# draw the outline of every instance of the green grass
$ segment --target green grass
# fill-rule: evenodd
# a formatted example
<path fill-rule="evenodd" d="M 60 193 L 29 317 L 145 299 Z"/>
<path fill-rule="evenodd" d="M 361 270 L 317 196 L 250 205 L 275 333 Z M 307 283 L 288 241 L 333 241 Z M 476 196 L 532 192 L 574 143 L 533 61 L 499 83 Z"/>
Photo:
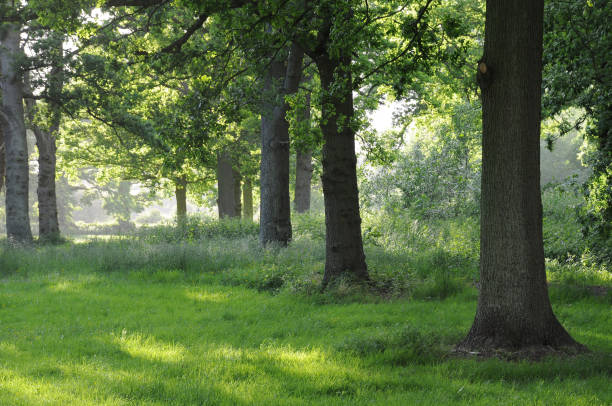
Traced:
<path fill-rule="evenodd" d="M 93 405 L 152 404 L 236 405 L 483 404 L 549 404 L 585 405 L 610 404 L 612 397 L 609 381 L 612 374 L 612 328 L 608 304 L 591 298 L 555 305 L 556 313 L 576 338 L 594 350 L 595 354 L 563 360 L 550 360 L 540 363 L 465 360 L 448 358 L 448 350 L 468 331 L 475 309 L 475 291 L 469 289 L 446 300 L 347 301 L 336 303 L 322 302 L 317 295 L 271 294 L 244 287 L 210 284 L 205 273 L 199 277 L 175 270 L 149 272 L 54 272 L 23 276 L 20 271 L 3 280 L 0 295 L 0 405 L 72 404 Z"/>
<path fill-rule="evenodd" d="M 363 222 L 367 261 L 375 289 L 367 290 L 341 281 L 324 293 L 319 292 L 324 264 L 324 219 L 319 215 L 294 216 L 294 240 L 288 248 L 261 248 L 257 241 L 257 227 L 251 223 L 190 220 L 183 227 L 160 226 L 139 230 L 133 235 L 26 248 L 0 246 L 0 405 L 453 405 L 457 404 L 482 405 L 612 405 L 612 319 L 612 277 L 608 266 L 586 256 L 560 255 L 546 261 L 554 312 L 573 336 L 592 350 L 591 354 L 540 362 L 461 359 L 449 355 L 452 348 L 467 332 L 474 317 L 477 295 L 474 284 L 478 277 L 478 222 L 472 218 L 422 222 L 400 215 L 365 214 Z M 607 295 L 593 295 L 592 286 L 608 289 Z M 560 228 L 559 220 L 548 225 Z"/>
<path fill-rule="evenodd" d="M 296 218 L 296 238 L 288 249 L 261 249 L 250 227 L 214 225 L 231 233 L 232 238 L 212 238 L 196 230 L 193 235 L 205 235 L 205 239 L 174 240 L 179 230 L 156 229 L 153 235 L 28 248 L 0 249 L 0 405 L 339 405 L 482 404 L 603 405 L 612 403 L 612 323 L 610 319 L 610 299 L 572 290 L 582 284 L 610 284 L 608 271 L 585 262 L 549 262 L 549 274 L 558 276 L 550 290 L 556 313 L 573 336 L 593 350 L 592 354 L 566 359 L 551 359 L 538 363 L 456 359 L 448 353 L 466 333 L 474 317 L 477 293 L 472 286 L 475 269 L 475 222 L 428 224 L 395 219 L 364 220 L 365 226 L 372 225 L 365 254 L 379 293 L 373 294 L 341 283 L 325 294 L 318 291 L 324 260 L 324 242 L 317 231 L 322 225 L 319 217 Z"/>

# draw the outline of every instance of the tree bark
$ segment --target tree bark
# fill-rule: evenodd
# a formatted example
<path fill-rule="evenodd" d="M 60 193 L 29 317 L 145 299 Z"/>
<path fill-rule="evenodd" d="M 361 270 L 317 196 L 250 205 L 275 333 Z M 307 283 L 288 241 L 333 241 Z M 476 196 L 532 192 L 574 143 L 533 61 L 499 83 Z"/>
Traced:
<path fill-rule="evenodd" d="M 265 82 L 267 96 L 276 89 L 281 88 L 275 101 L 264 102 L 264 112 L 262 116 L 262 146 L 261 150 L 260 185 L 261 194 L 260 205 L 260 242 L 264 245 L 272 242 L 285 246 L 292 238 L 290 215 L 289 178 L 289 125 L 285 117 L 289 106 L 284 100 L 285 95 L 295 93 L 298 88 L 301 76 L 303 52 L 297 45 L 293 45 L 289 53 L 286 69 L 283 61 L 272 61 Z"/>
<path fill-rule="evenodd" d="M 457 349 L 472 351 L 496 349 L 517 349 L 536 346 L 564 347 L 577 345 L 553 314 L 547 291 L 542 234 L 542 207 L 540 189 L 539 146 L 540 136 L 542 52 L 543 0 L 491 1 L 487 2 L 484 56 L 477 69 L 482 92 L 483 118 L 483 151 L 482 174 L 480 287 L 477 311 L 472 328 Z"/>
<path fill-rule="evenodd" d="M 56 140 L 61 120 L 61 111 L 57 101 L 61 98 L 64 83 L 63 64 L 63 39 L 61 35 L 53 34 L 58 44 L 51 50 L 53 65 L 49 74 L 49 95 L 53 101 L 50 102 L 50 125 L 47 131 L 35 131 L 37 146 L 39 153 L 39 169 L 37 194 L 39 206 L 39 239 L 47 241 L 58 241 L 60 237 L 57 202 L 56 183 Z"/>
<path fill-rule="evenodd" d="M 312 163 L 312 152 L 310 148 L 305 148 L 296 148 L 296 170 L 295 193 L 294 208 L 299 213 L 303 213 L 310 210 L 311 190 L 311 184 L 313 168 Z M 308 93 L 306 97 L 306 105 L 304 106 L 303 115 L 299 118 L 305 122 L 310 129 L 310 93 Z"/>
<path fill-rule="evenodd" d="M 235 217 L 240 218 L 242 213 L 241 194 L 242 196 L 241 189 L 241 185 L 242 177 L 239 171 L 233 168 L 232 174 L 234 185 L 234 211 Z"/>
<path fill-rule="evenodd" d="M 235 180 L 231 157 L 228 152 L 222 152 L 218 154 L 217 165 L 218 195 L 218 208 L 219 218 L 230 217 L 240 217 L 240 212 L 236 210 Z"/>
<path fill-rule="evenodd" d="M 39 240 L 49 242 L 59 241 L 60 237 L 57 202 L 56 185 L 56 135 L 58 134 L 61 120 L 61 112 L 57 100 L 61 99 L 61 94 L 63 87 L 63 49 L 61 36 L 54 35 L 58 45 L 49 51 L 52 53 L 53 66 L 48 76 L 48 93 L 52 100 L 49 104 L 50 118 L 49 116 L 50 126 L 45 130 L 35 124 L 36 101 L 32 100 L 26 101 L 30 126 L 35 135 L 38 152 L 38 185 L 37 192 L 39 211 Z M 24 83 L 29 92 L 30 88 L 27 79 Z"/>
<path fill-rule="evenodd" d="M 32 241 L 32 235 L 29 218 L 29 204 L 28 200 L 29 188 L 29 176 L 28 155 L 23 103 L 22 76 L 16 69 L 16 57 L 23 54 L 19 46 L 20 36 L 20 27 L 16 24 L 5 23 L 0 32 L 0 87 L 2 91 L 2 101 L 0 115 L 0 119 L 5 142 L 6 171 L 5 175 L 6 187 L 6 226 L 8 239 L 17 242 L 28 243 Z"/>
<path fill-rule="evenodd" d="M 0 125 L 0 193 L 3 189 L 5 180 L 5 149 L 4 136 L 2 130 L 2 125 Z"/>
<path fill-rule="evenodd" d="M 252 184 L 251 179 L 247 177 L 244 179 L 242 191 L 243 197 L 243 203 L 242 207 L 243 213 L 242 217 L 247 220 L 252 221 L 253 219 L 253 195 Z"/>
<path fill-rule="evenodd" d="M 187 197 L 186 199 L 187 191 L 187 182 L 184 176 L 175 181 L 175 187 L 176 209 L 177 222 L 179 225 L 185 223 L 187 215 Z"/>
<path fill-rule="evenodd" d="M 365 281 L 369 280 L 362 240 L 357 181 L 355 146 L 355 132 L 353 120 L 354 112 L 352 91 L 351 56 L 346 54 L 334 60 L 326 52 L 318 55 L 315 59 L 319 72 L 323 91 L 321 128 L 324 139 L 322 166 L 323 166 L 322 182 L 323 186 L 326 222 L 326 259 L 324 276 L 322 284 L 324 288 L 332 281 L 343 275 L 348 276 L 356 281 Z"/>
<path fill-rule="evenodd" d="M 55 181 L 56 177 L 56 145 L 55 138 L 52 134 L 56 132 L 59 124 L 53 128 L 48 132 L 34 126 L 33 129 L 36 139 L 36 143 L 39 154 L 38 159 L 39 168 L 37 193 L 39 210 L 39 239 L 43 241 L 55 241 L 59 240 L 60 234 L 58 216 Z"/>

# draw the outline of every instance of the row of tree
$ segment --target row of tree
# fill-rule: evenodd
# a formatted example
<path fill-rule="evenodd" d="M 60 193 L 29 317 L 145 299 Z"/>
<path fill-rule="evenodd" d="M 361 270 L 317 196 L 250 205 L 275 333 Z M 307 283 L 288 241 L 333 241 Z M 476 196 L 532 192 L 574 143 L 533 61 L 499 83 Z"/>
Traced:
<path fill-rule="evenodd" d="M 426 90 L 422 78 L 440 74 L 440 66 L 463 66 L 473 28 L 462 22 L 462 10 L 473 16 L 481 3 L 462 0 L 441 4 L 435 1 L 266 1 L 244 0 L 216 1 L 108 0 L 96 19 L 88 3 L 41 1 L 3 2 L 0 59 L 2 94 L 2 131 L 5 143 L 7 233 L 10 239 L 27 242 L 32 240 L 28 216 L 26 116 L 36 136 L 39 153 L 39 198 L 52 203 L 38 204 L 42 237 L 57 238 L 57 210 L 54 206 L 55 148 L 61 113 L 72 118 L 67 132 L 82 135 L 65 143 L 74 159 L 121 168 L 121 176 L 159 183 L 166 180 L 175 186 L 179 219 L 185 214 L 187 185 L 210 182 L 209 170 L 215 167 L 220 217 L 239 215 L 242 179 L 245 209 L 251 199 L 248 185 L 255 181 L 254 134 L 260 133 L 260 243 L 286 245 L 291 239 L 289 185 L 290 127 L 296 131 L 294 145 L 299 147 L 298 168 L 306 169 L 298 184 L 309 183 L 312 151 L 318 144 L 313 134 L 319 133 L 322 145 L 321 159 L 326 221 L 326 258 L 323 287 L 344 276 L 361 283 L 370 280 L 363 250 L 356 167 L 355 137 L 362 125 L 362 111 L 375 107 L 382 95 L 418 97 Z M 547 296 L 542 243 L 539 159 L 544 1 L 491 1 L 487 2 L 484 54 L 477 68 L 483 108 L 483 154 L 481 216 L 481 291 L 475 324 L 461 347 L 466 349 L 533 345 L 578 346 L 555 319 Z M 605 159 L 607 142 L 600 149 L 604 154 L 602 175 L 607 186 Z M 21 34 L 25 33 L 30 55 L 24 51 Z M 318 122 L 319 131 L 311 131 L 310 121 Z M 596 122 L 605 127 L 605 111 Z M 609 140 L 606 128 L 596 136 Z M 605 4 L 590 6 L 607 10 Z M 63 49 L 69 38 L 72 47 Z"/>

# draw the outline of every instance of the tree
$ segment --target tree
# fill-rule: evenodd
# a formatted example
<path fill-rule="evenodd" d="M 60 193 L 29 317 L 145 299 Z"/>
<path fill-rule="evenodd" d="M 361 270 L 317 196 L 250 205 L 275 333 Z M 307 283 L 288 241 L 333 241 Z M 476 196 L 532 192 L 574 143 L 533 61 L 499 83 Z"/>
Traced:
<path fill-rule="evenodd" d="M 326 262 L 323 286 L 344 275 L 358 281 L 369 280 L 362 241 L 356 169 L 355 137 L 359 124 L 355 118 L 353 91 L 366 87 L 374 88 L 385 84 L 389 76 L 394 76 L 394 88 L 401 89 L 409 85 L 412 72 L 435 51 L 435 34 L 438 30 L 437 25 L 428 25 L 427 14 L 434 0 L 410 1 L 360 2 L 356 1 L 340 2 L 328 0 L 316 2 L 296 2 L 274 1 L 267 2 L 234 0 L 230 2 L 186 2 L 198 11 L 199 17 L 173 44 L 162 49 L 181 49 L 209 19 L 211 15 L 218 14 L 226 24 L 219 24 L 218 31 L 229 28 L 225 51 L 219 49 L 219 55 L 235 49 L 232 44 L 239 43 L 248 63 L 258 65 L 262 62 L 270 68 L 279 61 L 276 56 L 290 44 L 297 44 L 314 62 L 318 70 L 322 90 L 320 99 L 321 113 L 320 125 L 324 140 L 323 153 L 323 184 L 326 212 Z M 190 49 L 194 55 L 215 47 L 208 41 Z M 279 233 L 289 239 L 289 223 L 280 224 Z M 112 0 L 107 5 L 137 5 L 134 1 Z M 140 4 L 146 7 L 164 2 L 160 0 L 152 0 Z M 267 197 L 263 184 L 267 171 L 262 168 L 262 196 Z M 273 77 L 281 78 L 282 68 L 275 66 L 279 73 Z M 275 147 L 281 148 L 285 141 L 281 138 Z M 262 230 L 268 225 L 262 220 Z M 284 204 L 277 209 L 286 210 Z M 208 29 L 205 38 L 212 32 Z"/>
<path fill-rule="evenodd" d="M 241 216 L 240 201 L 240 195 L 236 196 L 236 186 L 240 191 L 240 185 L 239 172 L 236 171 L 231 155 L 228 151 L 219 151 L 217 158 L 217 170 L 218 212 L 219 220 L 225 217 L 236 218 Z"/>
<path fill-rule="evenodd" d="M 0 87 L 2 91 L 2 101 L 0 111 L 0 123 L 4 137 L 5 152 L 6 210 L 7 237 L 11 240 L 18 242 L 28 243 L 32 241 L 32 234 L 30 226 L 28 197 L 29 191 L 28 181 L 29 177 L 28 152 L 26 138 L 26 132 L 23 103 L 23 73 L 20 66 L 25 56 L 20 45 L 20 35 L 21 27 L 18 22 L 4 22 L 0 28 Z"/>
<path fill-rule="evenodd" d="M 28 110 L 29 125 L 35 136 L 38 153 L 38 186 L 37 190 L 39 219 L 39 240 L 51 242 L 58 241 L 60 237 L 56 188 L 56 139 L 59 132 L 61 120 L 61 94 L 64 83 L 63 36 L 52 32 L 45 39 L 46 51 L 48 55 L 50 70 L 46 76 L 44 86 L 48 99 L 45 107 L 30 98 L 26 98 L 26 103 Z M 29 79 L 25 87 L 30 88 Z"/>
<path fill-rule="evenodd" d="M 294 206 L 296 212 L 301 213 L 310 211 L 311 191 L 311 187 L 313 171 L 313 165 L 312 161 L 314 146 L 318 140 L 312 128 L 311 111 L 312 88 L 303 88 L 291 99 L 292 113 L 289 121 L 290 123 L 291 143 L 295 150 L 295 173 Z M 306 84 L 312 85 L 312 80 L 311 75 L 303 81 Z"/>
<path fill-rule="evenodd" d="M 527 347 L 579 347 L 562 326 L 553 313 L 547 291 L 542 234 L 542 212 L 539 159 L 542 63 L 543 0 L 526 0 L 508 1 L 487 0 L 484 53 L 478 65 L 478 77 L 482 94 L 483 116 L 483 143 L 481 225 L 480 292 L 475 320 L 467 336 L 458 346 L 459 350 L 474 351 L 497 349 L 519 349 Z"/>
<path fill-rule="evenodd" d="M 330 43 L 330 37 L 337 21 L 351 21 L 354 12 L 349 5 L 328 4 L 321 8 L 318 36 L 322 39 L 320 46 L 311 50 L 310 56 L 318 67 L 323 93 L 321 102 L 322 114 L 321 128 L 324 139 L 322 155 L 323 170 L 322 177 L 325 207 L 326 225 L 326 260 L 323 287 L 345 274 L 358 281 L 365 281 L 369 279 L 363 246 L 357 184 L 353 96 L 353 75 L 351 71 L 352 50 L 349 46 L 336 48 L 339 44 Z"/>
<path fill-rule="evenodd" d="M 266 97 L 267 101 L 262 112 L 262 148 L 260 178 L 260 189 L 261 193 L 260 206 L 260 241 L 263 245 L 273 242 L 285 245 L 291 240 L 292 236 L 290 217 L 289 176 L 289 153 L 290 149 L 289 126 L 286 116 L 289 105 L 284 96 L 297 92 L 301 77 L 302 69 L 303 52 L 301 48 L 294 44 L 289 51 L 286 65 L 282 60 L 272 59 L 265 81 Z"/>
<path fill-rule="evenodd" d="M 2 191 L 4 186 L 5 180 L 5 149 L 4 136 L 2 130 L 2 126 L 0 126 L 0 192 Z"/>

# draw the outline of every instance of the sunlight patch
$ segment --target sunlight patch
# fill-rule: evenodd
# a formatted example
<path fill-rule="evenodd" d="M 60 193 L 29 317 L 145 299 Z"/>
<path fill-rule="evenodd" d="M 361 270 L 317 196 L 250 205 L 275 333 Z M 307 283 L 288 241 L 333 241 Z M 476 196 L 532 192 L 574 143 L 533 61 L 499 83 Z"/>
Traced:
<path fill-rule="evenodd" d="M 50 285 L 48 289 L 55 292 L 74 292 L 79 291 L 82 287 L 82 283 L 68 280 L 63 280 L 51 285 Z"/>
<path fill-rule="evenodd" d="M 160 342 L 151 337 L 145 337 L 138 333 L 130 334 L 124 329 L 120 335 L 114 337 L 114 342 L 119 346 L 121 350 L 133 357 L 166 362 L 179 362 L 184 358 L 185 350 L 181 345 L 174 343 L 166 343 Z"/>
<path fill-rule="evenodd" d="M 227 302 L 229 296 L 225 293 L 212 292 L 202 291 L 195 291 L 191 290 L 186 292 L 186 296 L 194 301 L 205 302 L 220 303 Z"/>
<path fill-rule="evenodd" d="M 11 354 L 15 354 L 15 355 L 19 353 L 19 351 L 15 344 L 7 342 L 0 342 L 0 353 Z"/>
<path fill-rule="evenodd" d="M 223 346 L 216 349 L 210 351 L 210 354 L 215 358 L 227 360 L 237 360 L 241 359 L 244 355 L 244 351 L 241 349 L 229 346 Z"/>

